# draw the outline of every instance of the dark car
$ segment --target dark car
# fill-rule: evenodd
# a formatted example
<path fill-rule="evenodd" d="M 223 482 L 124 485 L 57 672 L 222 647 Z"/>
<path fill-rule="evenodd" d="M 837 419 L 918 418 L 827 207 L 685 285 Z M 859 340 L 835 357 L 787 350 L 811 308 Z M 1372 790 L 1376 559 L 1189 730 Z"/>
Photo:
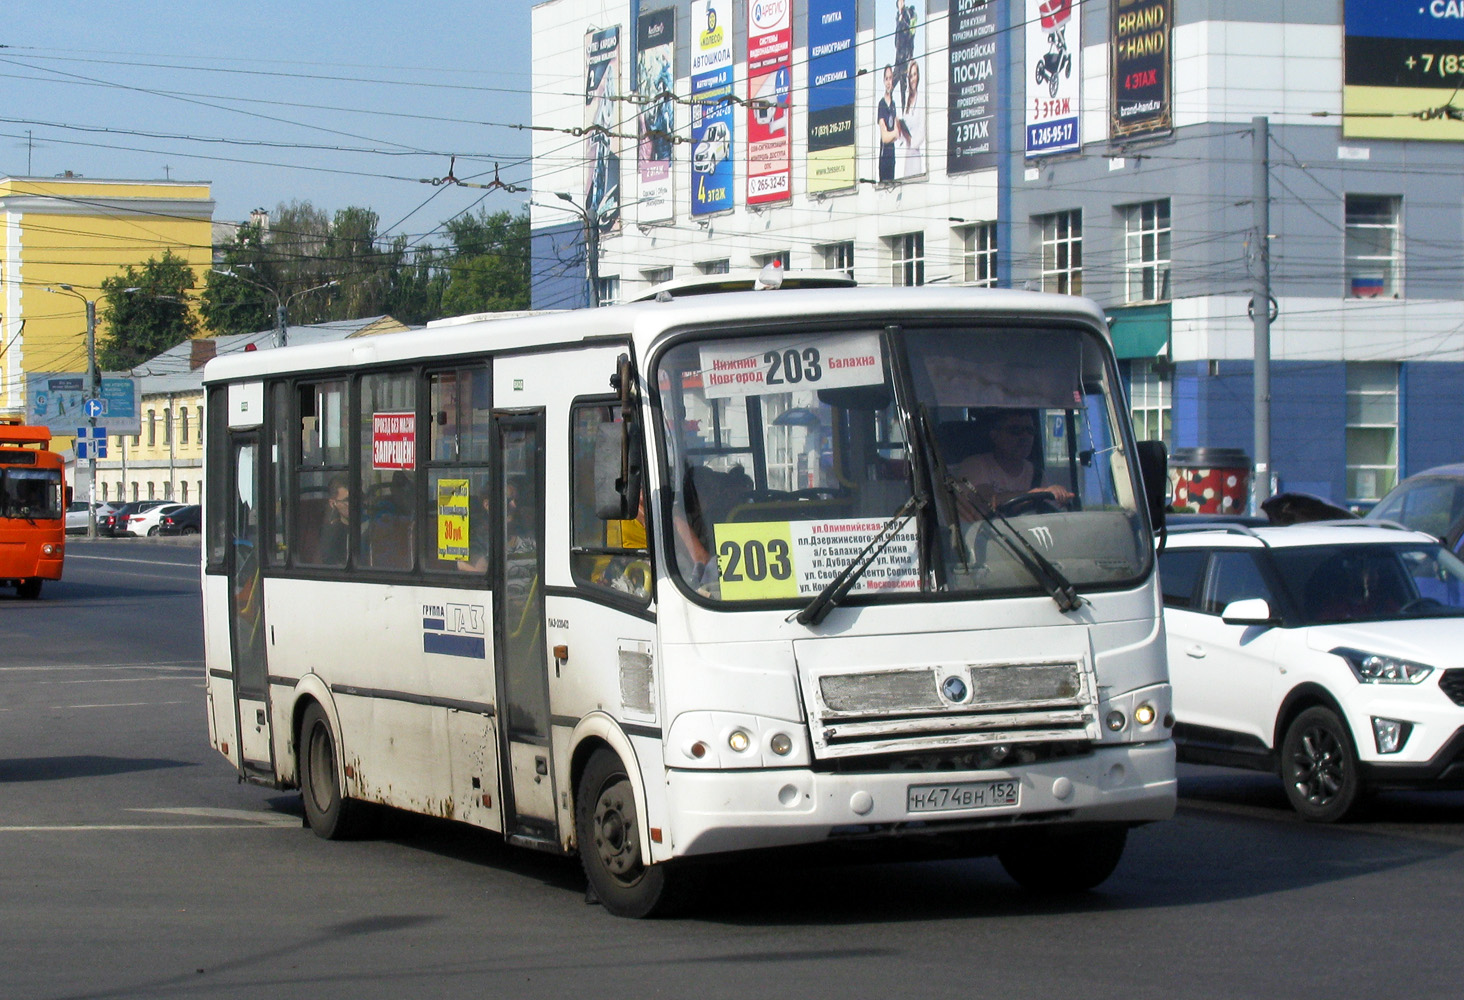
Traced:
<path fill-rule="evenodd" d="M 1392 489 L 1366 515 L 1366 519 L 1396 522 L 1412 530 L 1423 532 L 1439 538 L 1451 551 L 1458 552 L 1464 545 L 1464 464 L 1453 464 L 1432 468 L 1407 478 Z"/>
<path fill-rule="evenodd" d="M 163 515 L 159 521 L 158 530 L 159 535 L 195 535 L 201 532 L 201 505 L 187 505 L 178 510 Z"/>
<path fill-rule="evenodd" d="M 128 502 L 104 515 L 98 514 L 97 527 L 98 535 L 112 537 L 127 537 L 128 518 L 132 515 L 171 501 L 154 499 Z"/>

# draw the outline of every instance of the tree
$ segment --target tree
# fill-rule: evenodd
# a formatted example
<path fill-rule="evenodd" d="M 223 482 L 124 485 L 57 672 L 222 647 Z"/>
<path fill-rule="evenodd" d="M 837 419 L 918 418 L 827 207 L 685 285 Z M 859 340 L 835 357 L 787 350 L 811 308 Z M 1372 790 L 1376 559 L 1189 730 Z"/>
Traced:
<path fill-rule="evenodd" d="M 507 211 L 492 213 L 483 210 L 450 220 L 446 225 L 453 246 L 445 266 L 448 271 L 447 285 L 442 296 L 442 315 L 526 309 L 530 302 L 530 243 L 529 220 L 527 213 L 513 214 Z"/>
<path fill-rule="evenodd" d="M 240 225 L 234 244 L 223 248 L 221 264 L 206 274 L 201 311 L 204 323 L 212 332 L 222 335 L 253 333 L 274 327 L 275 298 L 260 286 L 274 290 L 279 284 L 279 269 L 276 261 L 265 245 L 263 228 L 258 222 Z"/>
<path fill-rule="evenodd" d="M 139 269 L 129 265 L 121 275 L 104 279 L 101 286 L 104 304 L 100 318 L 108 330 L 98 346 L 98 363 L 102 369 L 112 371 L 127 370 L 196 335 L 198 322 L 190 307 L 188 294 L 195 286 L 195 273 L 186 261 L 169 250 L 159 259 L 150 259 Z"/>

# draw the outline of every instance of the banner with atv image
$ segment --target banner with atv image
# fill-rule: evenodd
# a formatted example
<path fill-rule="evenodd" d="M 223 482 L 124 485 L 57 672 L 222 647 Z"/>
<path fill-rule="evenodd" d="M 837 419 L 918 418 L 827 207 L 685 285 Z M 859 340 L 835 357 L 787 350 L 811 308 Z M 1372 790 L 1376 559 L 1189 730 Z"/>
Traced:
<path fill-rule="evenodd" d="M 1080 150 L 1081 34 L 1081 16 L 1075 16 L 1074 0 L 1025 0 L 1025 62 L 1026 68 L 1025 155 L 1030 158 Z"/>

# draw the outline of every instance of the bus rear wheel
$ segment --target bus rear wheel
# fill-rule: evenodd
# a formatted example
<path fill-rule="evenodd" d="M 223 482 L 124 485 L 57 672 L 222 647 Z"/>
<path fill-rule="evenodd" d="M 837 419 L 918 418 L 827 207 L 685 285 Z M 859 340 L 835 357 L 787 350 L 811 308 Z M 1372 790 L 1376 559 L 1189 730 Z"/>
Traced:
<path fill-rule="evenodd" d="M 317 836 L 332 840 L 349 839 L 361 833 L 360 804 L 344 797 L 340 784 L 337 760 L 337 743 L 326 714 L 318 704 L 311 704 L 302 716 L 297 747 L 299 758 L 299 780 L 307 821 Z"/>
<path fill-rule="evenodd" d="M 1068 894 L 1092 890 L 1111 876 L 1120 861 L 1126 844 L 1127 828 L 1116 824 L 1026 831 L 1022 839 L 998 852 L 998 858 L 1003 867 L 1016 882 L 1028 890 L 1045 894 Z"/>
<path fill-rule="evenodd" d="M 17 596 L 22 599 L 31 600 L 39 599 L 42 589 L 43 580 L 39 578 L 27 578 L 16 585 Z"/>
<path fill-rule="evenodd" d="M 666 912 L 672 901 L 672 874 L 666 864 L 645 865 L 642 861 L 644 822 L 638 815 L 631 781 L 617 753 L 601 748 L 591 756 L 577 788 L 575 821 L 579 856 L 592 892 L 608 911 L 618 916 L 638 918 Z"/>

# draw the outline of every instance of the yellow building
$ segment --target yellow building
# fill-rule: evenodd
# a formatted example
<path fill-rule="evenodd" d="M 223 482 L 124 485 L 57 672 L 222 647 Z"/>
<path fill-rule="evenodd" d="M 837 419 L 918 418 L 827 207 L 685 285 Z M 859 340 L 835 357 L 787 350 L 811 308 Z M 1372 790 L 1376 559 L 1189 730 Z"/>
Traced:
<path fill-rule="evenodd" d="M 195 268 L 199 289 L 211 261 L 211 223 L 214 205 L 206 182 L 101 180 L 71 176 L 49 178 L 0 176 L 0 414 L 25 415 L 27 373 L 86 371 L 86 300 L 99 300 L 102 280 L 119 275 L 128 265 L 138 267 L 170 250 Z M 71 286 L 76 294 L 47 292 L 63 284 Z M 99 316 L 97 334 L 99 342 L 107 331 Z M 68 448 L 69 439 L 57 442 L 57 447 Z"/>

